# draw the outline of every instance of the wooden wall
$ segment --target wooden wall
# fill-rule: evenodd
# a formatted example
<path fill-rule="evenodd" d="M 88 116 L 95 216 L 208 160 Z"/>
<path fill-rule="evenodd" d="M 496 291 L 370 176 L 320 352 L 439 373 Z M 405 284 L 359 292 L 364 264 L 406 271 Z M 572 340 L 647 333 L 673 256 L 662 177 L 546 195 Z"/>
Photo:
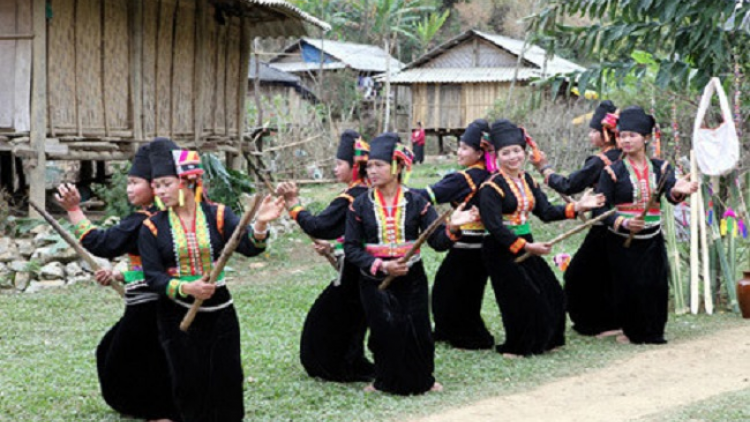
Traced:
<path fill-rule="evenodd" d="M 213 7 L 204 0 L 49 0 L 53 16 L 49 21 L 48 87 L 50 130 L 51 136 L 72 135 L 88 137 L 112 136 L 129 138 L 138 135 L 146 139 L 159 135 L 192 140 L 198 127 L 198 138 L 212 135 L 238 137 L 246 78 L 242 76 L 242 47 L 250 45 L 242 40 L 242 23 L 241 18 L 226 16 L 226 23 L 222 25 L 215 20 Z M 198 13 L 198 7 L 203 7 L 204 14 Z"/>
<path fill-rule="evenodd" d="M 478 38 L 467 40 L 461 44 L 450 49 L 419 67 L 424 68 L 464 68 L 487 67 L 515 67 L 517 61 L 517 57 L 489 42 Z"/>
<path fill-rule="evenodd" d="M 0 132 L 27 132 L 30 128 L 30 103 L 31 81 L 32 41 L 28 37 L 24 39 L 0 40 Z M 0 35 L 28 35 L 32 33 L 32 13 L 31 2 L 27 0 L 0 0 Z"/>

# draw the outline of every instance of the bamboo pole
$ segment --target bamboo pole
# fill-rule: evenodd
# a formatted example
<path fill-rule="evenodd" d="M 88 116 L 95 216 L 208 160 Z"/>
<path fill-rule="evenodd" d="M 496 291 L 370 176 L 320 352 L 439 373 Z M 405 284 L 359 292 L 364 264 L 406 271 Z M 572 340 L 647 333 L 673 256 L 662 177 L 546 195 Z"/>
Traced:
<path fill-rule="evenodd" d="M 665 227 L 667 242 L 667 247 L 670 269 L 670 278 L 672 282 L 672 289 L 674 298 L 675 312 L 678 316 L 686 313 L 690 310 L 686 307 L 681 272 L 679 251 L 677 247 L 676 230 L 674 214 L 674 206 L 664 199 L 662 201 L 666 216 L 665 223 Z"/>
<path fill-rule="evenodd" d="M 711 281 L 709 267 L 709 254 L 707 238 L 707 230 L 705 218 L 705 208 L 702 191 L 700 187 L 696 194 L 698 197 L 698 223 L 700 235 L 701 259 L 703 284 L 704 306 L 706 313 L 710 315 L 713 314 L 714 307 L 713 302 L 713 298 L 711 290 Z M 700 179 L 696 179 L 700 182 L 701 183 Z"/>
<path fill-rule="evenodd" d="M 690 199 L 690 209 L 691 213 L 690 222 L 690 308 L 692 314 L 697 314 L 699 306 L 699 254 L 698 214 L 699 208 L 698 202 L 699 198 L 698 195 L 692 195 Z M 690 162 L 691 180 L 698 180 L 698 172 L 695 154 L 693 150 L 690 151 Z"/>
<path fill-rule="evenodd" d="M 239 244 L 242 237 L 245 233 L 248 225 L 257 212 L 263 200 L 261 199 L 259 195 L 255 195 L 247 209 L 242 216 L 238 224 L 228 242 L 226 243 L 220 256 L 212 268 L 209 279 L 206 283 L 214 284 L 226 265 L 229 259 Z M 195 299 L 191 307 L 184 317 L 180 324 L 180 328 L 184 333 L 188 330 L 203 302 L 201 299 Z"/>
<path fill-rule="evenodd" d="M 30 122 L 30 142 L 35 154 L 35 159 L 30 172 L 30 202 L 33 200 L 43 208 L 45 204 L 45 182 L 46 164 L 45 145 L 47 129 L 46 113 L 47 109 L 47 64 L 46 53 L 47 45 L 46 40 L 47 36 L 46 25 L 46 0 L 33 0 L 32 9 L 34 38 L 32 42 L 32 72 Z M 30 216 L 34 217 L 34 211 L 30 209 Z"/>
<path fill-rule="evenodd" d="M 416 242 L 412 246 L 405 256 L 397 260 L 400 262 L 407 262 L 414 256 L 421 246 L 429 237 L 452 213 L 454 209 L 450 209 L 446 211 L 430 224 L 426 230 L 422 232 Z M 396 277 L 397 276 L 390 275 L 382 281 L 378 287 L 380 291 L 386 290 Z"/>

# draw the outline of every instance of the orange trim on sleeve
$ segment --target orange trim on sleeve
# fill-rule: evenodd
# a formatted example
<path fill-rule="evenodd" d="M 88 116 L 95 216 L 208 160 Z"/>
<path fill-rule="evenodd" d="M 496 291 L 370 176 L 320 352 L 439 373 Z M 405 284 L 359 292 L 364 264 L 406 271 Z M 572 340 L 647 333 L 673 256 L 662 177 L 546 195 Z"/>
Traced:
<path fill-rule="evenodd" d="M 351 195 L 344 193 L 341 194 L 337 196 L 339 197 L 336 198 L 343 198 L 348 200 L 350 204 L 353 203 L 354 199 Z"/>
<path fill-rule="evenodd" d="M 224 221 L 225 213 L 225 205 L 221 204 L 218 204 L 217 212 L 216 216 L 217 220 L 217 227 L 219 232 L 222 237 L 224 236 L 224 227 L 225 219 Z"/>
<path fill-rule="evenodd" d="M 511 245 L 509 249 L 511 253 L 515 254 L 519 252 L 526 244 L 527 242 L 524 238 L 520 237 L 518 237 L 515 242 Z"/>
<path fill-rule="evenodd" d="M 462 174 L 466 180 L 466 181 L 470 188 L 472 192 L 476 191 L 477 188 L 472 179 L 465 171 L 462 171 L 458 173 L 461 174 Z"/>
<path fill-rule="evenodd" d="M 482 187 L 487 186 L 488 186 L 494 189 L 500 196 L 504 198 L 504 193 L 502 189 L 490 180 L 491 181 L 487 181 L 482 184 Z"/>
<path fill-rule="evenodd" d="M 457 232 L 459 233 L 454 233 L 450 231 L 449 225 L 446 225 L 445 227 L 446 233 L 448 237 L 451 241 L 458 241 L 461 237 L 461 231 Z"/>
<path fill-rule="evenodd" d="M 576 218 L 575 204 L 574 203 L 570 203 L 565 206 L 565 215 L 567 219 L 572 219 Z"/>
<path fill-rule="evenodd" d="M 601 159 L 605 165 L 606 166 L 610 166 L 612 163 L 606 155 L 605 153 L 601 153 L 597 154 L 597 157 Z"/>
<path fill-rule="evenodd" d="M 603 169 L 610 175 L 610 176 L 613 182 L 617 183 L 617 178 L 613 170 L 612 170 L 610 166 L 608 166 Z"/>
<path fill-rule="evenodd" d="M 146 219 L 148 220 L 144 220 L 143 224 L 147 227 L 149 228 L 149 229 L 155 237 L 158 236 L 158 229 L 150 219 Z"/>

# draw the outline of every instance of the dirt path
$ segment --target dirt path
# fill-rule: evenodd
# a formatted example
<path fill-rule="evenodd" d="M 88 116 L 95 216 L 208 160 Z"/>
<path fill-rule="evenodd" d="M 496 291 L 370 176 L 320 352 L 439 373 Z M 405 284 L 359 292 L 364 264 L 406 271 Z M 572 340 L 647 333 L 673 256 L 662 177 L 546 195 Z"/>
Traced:
<path fill-rule="evenodd" d="M 632 420 L 725 393 L 750 388 L 750 325 L 744 327 L 725 331 L 702 339 L 645 351 L 629 358 L 615 362 L 606 368 L 546 384 L 530 391 L 487 399 L 465 407 L 453 409 L 440 414 L 419 419 L 413 422 L 470 421 L 474 422 L 495 421 L 619 421 Z"/>

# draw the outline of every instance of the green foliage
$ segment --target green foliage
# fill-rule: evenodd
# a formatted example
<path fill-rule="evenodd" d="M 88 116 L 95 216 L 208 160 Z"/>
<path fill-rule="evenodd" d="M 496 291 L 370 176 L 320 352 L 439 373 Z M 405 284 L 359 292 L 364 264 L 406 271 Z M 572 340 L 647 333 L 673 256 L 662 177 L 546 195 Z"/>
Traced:
<path fill-rule="evenodd" d="M 416 39 L 419 41 L 422 52 L 423 53 L 427 51 L 430 44 L 442 27 L 450 15 L 450 10 L 446 9 L 441 13 L 431 13 L 420 22 L 417 25 L 415 32 Z"/>
<path fill-rule="evenodd" d="M 748 22 L 750 18 L 750 5 L 744 5 L 735 11 L 735 1 L 695 0 L 687 2 L 682 0 L 642 0 L 638 1 L 586 0 L 548 0 L 538 13 L 530 17 L 529 26 L 534 35 L 533 40 L 553 49 L 559 47 L 581 52 L 594 64 L 581 74 L 578 83 L 582 93 L 587 86 L 600 87 L 606 79 L 623 80 L 626 75 L 642 73 L 645 65 L 632 58 L 632 51 L 641 50 L 651 53 L 657 66 L 656 85 L 661 88 L 672 87 L 679 90 L 687 86 L 703 87 L 710 77 L 732 73 L 736 55 L 747 72 L 750 53 L 745 47 L 749 39 Z M 564 23 L 565 19 L 572 17 L 587 18 L 595 23 L 588 25 L 575 26 Z"/>
<path fill-rule="evenodd" d="M 221 160 L 214 154 L 208 153 L 202 155 L 202 162 L 204 170 L 204 181 L 205 185 L 208 189 L 208 196 L 212 201 L 224 204 L 229 207 L 236 213 L 242 213 L 240 198 L 243 193 L 249 194 L 255 191 L 254 185 L 250 178 L 246 174 L 227 168 Z"/>
<path fill-rule="evenodd" d="M 107 217 L 122 217 L 130 214 L 134 207 L 129 203 L 127 195 L 127 173 L 130 167 L 130 162 L 123 164 L 115 164 L 109 183 L 105 184 L 94 184 L 92 187 L 96 195 L 106 203 L 106 207 L 105 211 Z"/>

